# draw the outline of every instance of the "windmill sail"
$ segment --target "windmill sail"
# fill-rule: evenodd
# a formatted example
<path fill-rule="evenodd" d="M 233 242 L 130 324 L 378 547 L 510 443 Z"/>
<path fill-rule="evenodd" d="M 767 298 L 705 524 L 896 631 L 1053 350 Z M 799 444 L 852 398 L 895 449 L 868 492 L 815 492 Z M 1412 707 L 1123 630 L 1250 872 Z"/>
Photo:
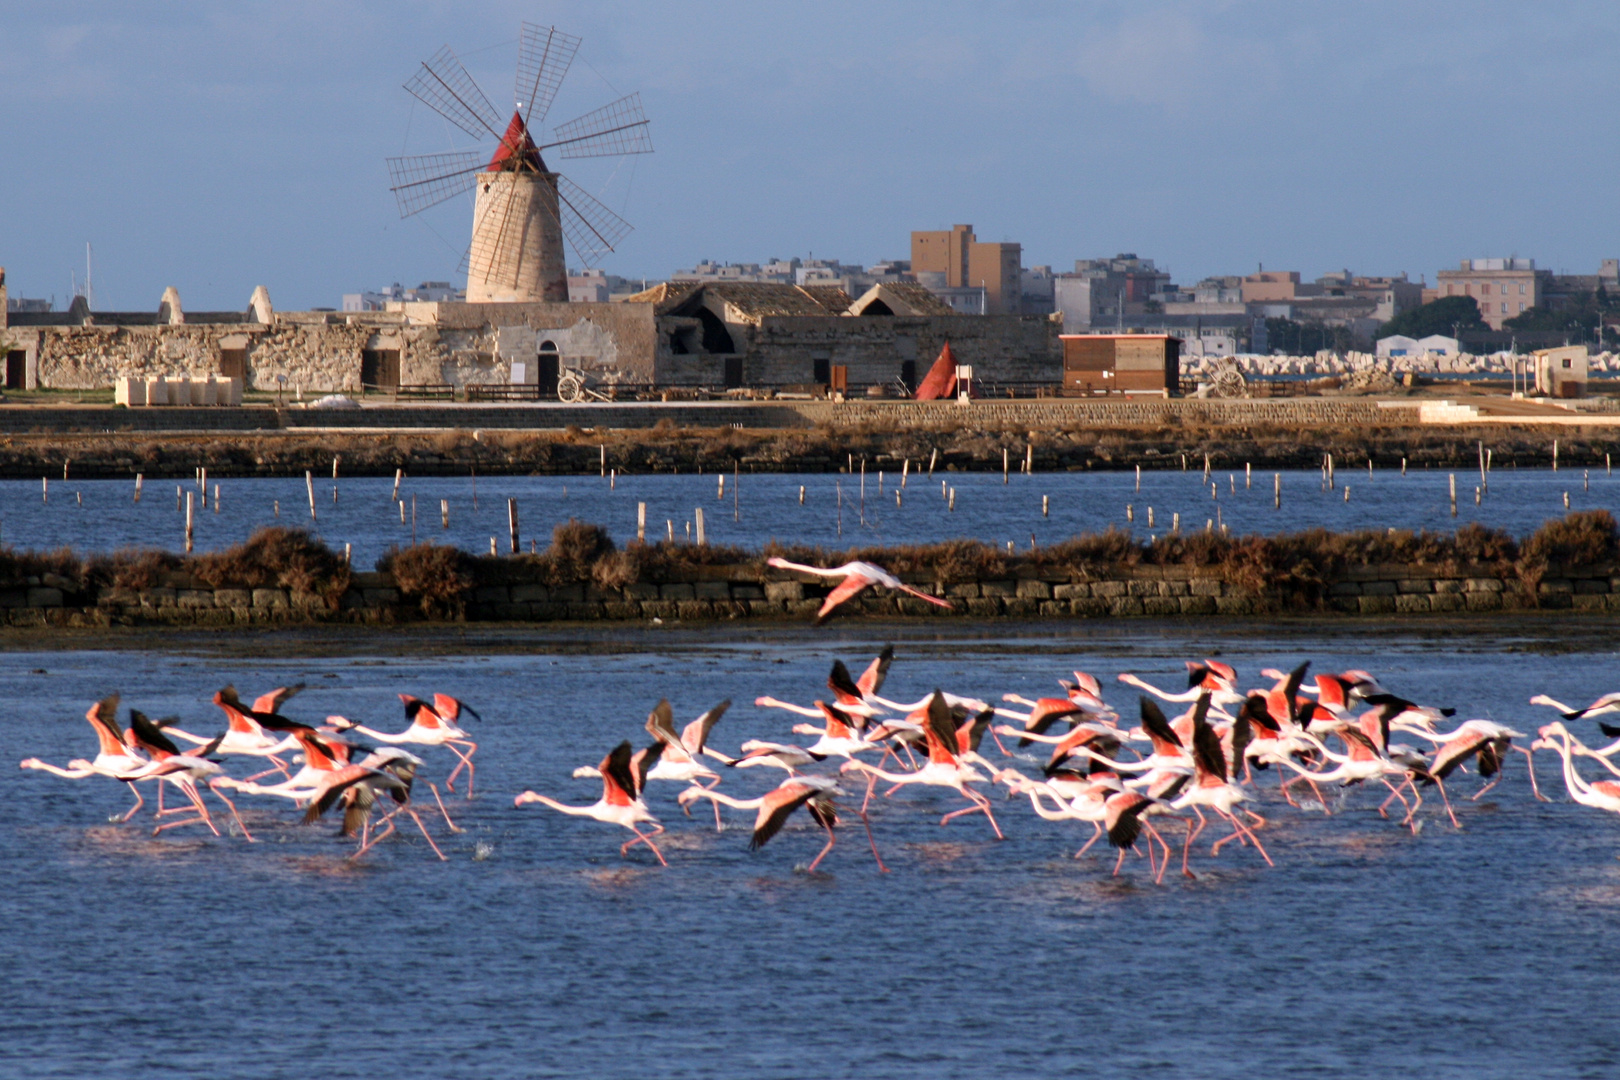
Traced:
<path fill-rule="evenodd" d="M 471 190 L 476 181 L 476 174 L 485 167 L 482 151 L 464 151 L 455 153 L 387 158 L 391 192 L 395 193 L 402 219 Z"/>
<path fill-rule="evenodd" d="M 561 32 L 552 27 L 543 27 L 524 22 L 521 29 L 519 55 L 516 77 L 515 98 L 526 124 L 539 124 L 543 122 L 578 49 L 582 39 Z"/>
<path fill-rule="evenodd" d="M 634 93 L 608 105 L 583 115 L 556 128 L 554 141 L 541 149 L 559 148 L 561 159 L 584 158 L 649 153 L 653 152 L 648 121 L 643 110 L 639 93 Z"/>
<path fill-rule="evenodd" d="M 557 176 L 562 231 L 585 266 L 595 268 L 606 254 L 613 251 L 634 228 L 566 176 Z"/>
<path fill-rule="evenodd" d="M 423 65 L 403 87 L 474 138 L 482 139 L 488 134 L 499 138 L 501 121 L 499 115 L 447 44 Z"/>

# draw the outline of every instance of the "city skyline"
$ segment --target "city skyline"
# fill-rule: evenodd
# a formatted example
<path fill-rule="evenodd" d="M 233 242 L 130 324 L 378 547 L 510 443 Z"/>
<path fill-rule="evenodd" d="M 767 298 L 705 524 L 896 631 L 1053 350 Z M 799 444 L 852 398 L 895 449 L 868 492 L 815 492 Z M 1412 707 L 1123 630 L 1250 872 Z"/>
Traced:
<path fill-rule="evenodd" d="M 650 4 L 496 3 L 466 14 L 424 5 L 293 5 L 245 14 L 230 5 L 188 4 L 134 17 L 115 5 L 90 3 L 6 15 L 0 50 L 7 221 L 0 245 L 13 296 L 56 296 L 62 304 L 92 242 L 98 308 L 148 309 L 173 284 L 191 309 L 241 309 L 254 285 L 266 284 L 279 307 L 335 306 L 343 293 L 396 281 L 456 280 L 471 207 L 443 206 L 424 223 L 399 220 L 387 190 L 384 156 L 458 148 L 399 87 L 421 59 L 448 42 L 501 105 L 521 19 L 551 23 L 585 38 L 570 88 L 551 114 L 555 124 L 599 103 L 604 92 L 643 92 L 658 153 L 581 172 L 578 179 L 637 227 L 604 270 L 657 281 L 704 258 L 730 263 L 809 255 L 865 265 L 906 257 L 910 232 L 973 221 L 982 240 L 1021 242 L 1026 267 L 1135 250 L 1187 282 L 1269 266 L 1315 276 L 1338 269 L 1427 280 L 1465 258 L 1520 255 L 1557 271 L 1588 273 L 1617 247 L 1608 183 L 1620 155 L 1580 102 L 1601 99 L 1620 36 L 1620 13 L 1555 3 L 1529 11 L 1493 3 L 1333 8 L 1272 3 L 1006 6 L 825 6 L 814 13 L 724 3 L 680 14 Z M 78 168 L 88 138 L 100 168 Z"/>

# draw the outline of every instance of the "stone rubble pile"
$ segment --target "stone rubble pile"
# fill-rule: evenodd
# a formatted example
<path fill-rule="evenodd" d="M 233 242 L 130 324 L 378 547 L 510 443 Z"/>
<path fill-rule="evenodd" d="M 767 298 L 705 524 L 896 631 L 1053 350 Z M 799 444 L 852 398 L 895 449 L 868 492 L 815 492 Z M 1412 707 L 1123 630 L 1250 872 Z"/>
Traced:
<path fill-rule="evenodd" d="M 1229 359 L 1247 376 L 1262 378 L 1289 376 L 1348 376 L 1360 373 L 1385 373 L 1396 379 L 1409 372 L 1420 374 L 1470 374 L 1507 377 L 1512 370 L 1513 356 L 1504 354 L 1443 356 L 1430 354 L 1381 357 L 1363 352 L 1352 351 L 1347 353 L 1320 352 L 1312 356 L 1275 356 L 1241 355 L 1228 358 L 1189 357 L 1182 360 L 1182 374 L 1197 378 L 1210 377 Z M 1589 357 L 1588 372 L 1595 377 L 1620 370 L 1620 353 L 1603 352 Z M 1517 357 L 1522 375 L 1530 359 L 1526 354 Z"/>

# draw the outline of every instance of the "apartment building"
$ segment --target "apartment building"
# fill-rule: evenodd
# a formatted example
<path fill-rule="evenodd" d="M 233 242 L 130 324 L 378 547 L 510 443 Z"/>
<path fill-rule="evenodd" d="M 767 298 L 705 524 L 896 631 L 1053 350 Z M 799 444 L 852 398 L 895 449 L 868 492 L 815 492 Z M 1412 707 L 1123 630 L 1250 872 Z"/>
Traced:
<path fill-rule="evenodd" d="M 1474 298 L 1479 307 L 1482 319 L 1494 330 L 1501 330 L 1505 321 L 1540 304 L 1551 272 L 1537 269 L 1533 259 L 1517 258 L 1462 259 L 1457 270 L 1442 270 L 1437 273 L 1436 297 L 1467 296 Z"/>
<path fill-rule="evenodd" d="M 911 235 L 911 268 L 920 283 L 949 290 L 984 289 L 986 314 L 1017 314 L 1021 311 L 1022 280 L 1021 243 L 978 242 L 971 224 L 957 224 L 947 231 L 914 231 Z"/>

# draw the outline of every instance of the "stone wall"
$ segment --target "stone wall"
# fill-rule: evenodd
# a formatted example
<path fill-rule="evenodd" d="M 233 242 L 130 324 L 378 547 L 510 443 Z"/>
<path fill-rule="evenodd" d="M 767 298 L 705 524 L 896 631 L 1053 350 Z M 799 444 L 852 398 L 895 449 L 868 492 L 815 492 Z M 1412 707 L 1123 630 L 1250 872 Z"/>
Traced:
<path fill-rule="evenodd" d="M 1389 565 L 1353 568 L 1327 585 L 1320 606 L 1299 607 L 1294 598 L 1255 593 L 1222 578 L 1213 569 L 1183 566 L 1118 568 L 1079 581 L 1073 576 L 1016 576 L 940 586 L 922 575 L 910 575 L 912 584 L 953 601 L 951 612 L 905 595 L 869 593 L 841 609 L 843 615 L 937 618 L 1015 618 L 1249 617 L 1283 611 L 1350 617 L 1512 613 L 1533 609 L 1620 616 L 1620 566 L 1550 567 L 1532 598 L 1519 578 L 1504 578 L 1485 566 L 1444 571 L 1422 566 Z M 357 573 L 336 607 L 316 596 L 276 589 L 213 588 L 179 572 L 162 574 L 153 588 L 76 591 L 73 582 L 50 574 L 0 592 L 0 619 L 12 626 L 90 626 L 161 624 L 225 626 L 320 622 L 397 623 L 421 620 L 420 608 L 384 573 Z M 828 590 L 824 584 L 749 565 L 694 567 L 677 580 L 633 582 L 621 588 L 489 580 L 475 586 L 466 598 L 464 618 L 470 621 L 525 621 L 807 619 L 815 614 Z"/>

